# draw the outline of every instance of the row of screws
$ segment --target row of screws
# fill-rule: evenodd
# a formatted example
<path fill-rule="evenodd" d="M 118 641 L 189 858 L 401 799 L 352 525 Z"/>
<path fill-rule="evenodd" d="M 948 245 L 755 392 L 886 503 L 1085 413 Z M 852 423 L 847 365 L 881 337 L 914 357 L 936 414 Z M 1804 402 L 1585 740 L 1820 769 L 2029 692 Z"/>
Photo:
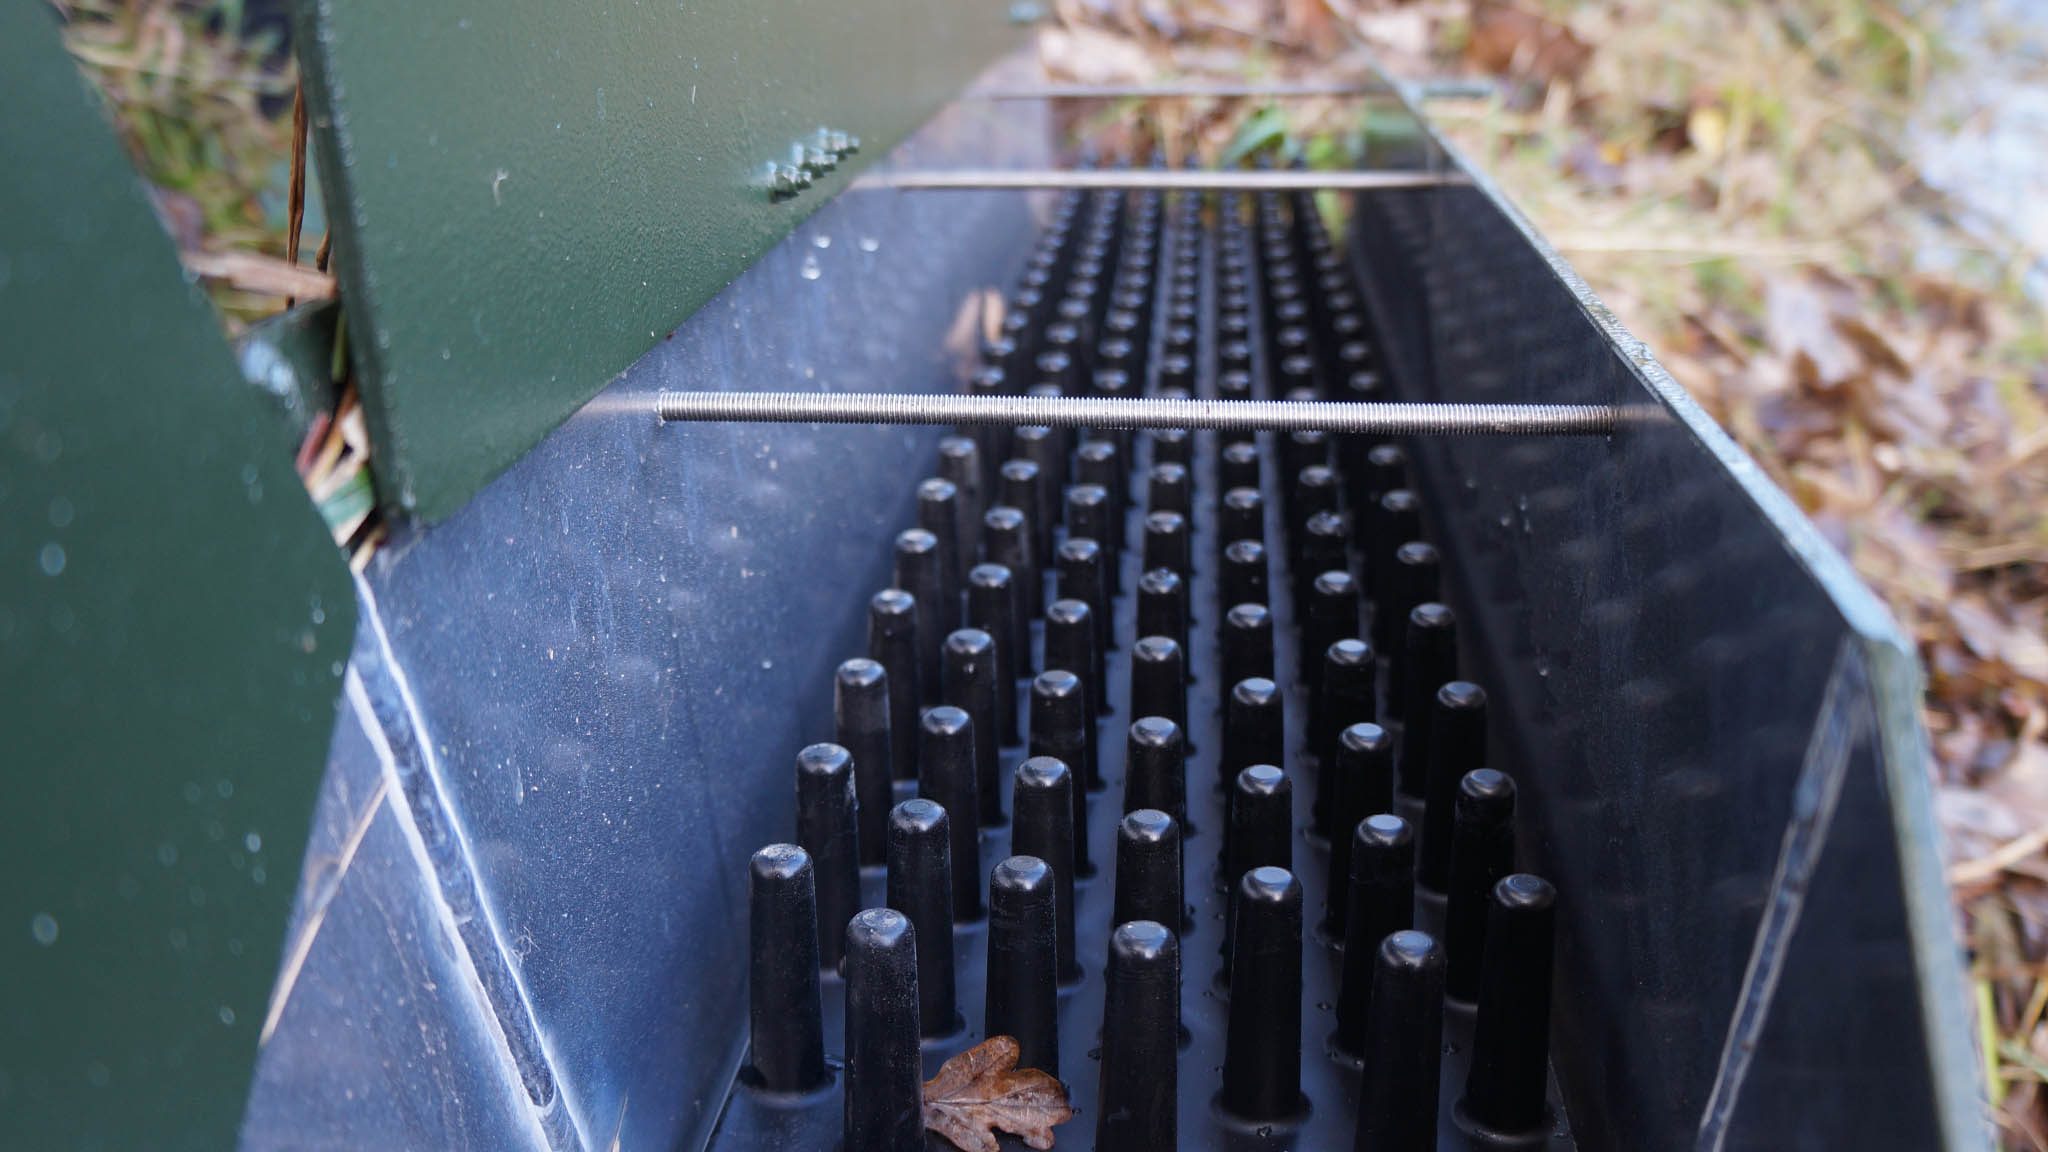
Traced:
<path fill-rule="evenodd" d="M 860 149 L 860 138 L 845 131 L 821 126 L 808 140 L 792 142 L 787 162 L 766 161 L 763 168 L 763 183 L 773 199 L 782 200 L 792 197 Z"/>

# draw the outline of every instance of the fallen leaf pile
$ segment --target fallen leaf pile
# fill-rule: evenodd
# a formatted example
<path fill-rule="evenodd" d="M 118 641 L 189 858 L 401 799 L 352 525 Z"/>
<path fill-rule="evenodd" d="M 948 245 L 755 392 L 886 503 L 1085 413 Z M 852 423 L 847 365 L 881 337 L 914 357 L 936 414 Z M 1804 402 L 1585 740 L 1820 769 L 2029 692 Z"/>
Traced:
<path fill-rule="evenodd" d="M 1020 1055 L 1019 1043 L 1010 1036 L 995 1036 L 947 1061 L 922 1090 L 925 1128 L 944 1137 L 963 1152 L 998 1152 L 997 1129 L 1020 1137 L 1032 1149 L 1052 1149 L 1055 1138 L 1052 1128 L 1072 1118 L 1064 1087 L 1055 1077 L 1038 1070 L 1016 1068 Z"/>

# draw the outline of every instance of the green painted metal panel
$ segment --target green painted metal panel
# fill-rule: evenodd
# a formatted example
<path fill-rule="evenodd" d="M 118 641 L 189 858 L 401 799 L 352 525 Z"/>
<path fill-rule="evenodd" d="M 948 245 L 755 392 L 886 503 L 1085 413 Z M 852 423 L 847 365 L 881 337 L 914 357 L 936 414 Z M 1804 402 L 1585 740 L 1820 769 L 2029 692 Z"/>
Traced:
<path fill-rule="evenodd" d="M 356 611 L 346 570 L 294 476 L 272 402 L 242 379 L 210 308 L 188 283 L 91 92 L 61 47 L 51 11 L 40 3 L 0 3 L 0 160 L 0 780 L 0 1147 L 218 1150 L 234 1146 L 324 760 Z"/>
<path fill-rule="evenodd" d="M 446 515 L 647 349 L 1017 39 L 1006 0 L 613 0 L 595 5 L 536 0 L 300 0 L 298 29 L 328 206 L 340 236 L 335 253 L 385 498 L 430 519 Z M 759 184 L 761 168 L 825 125 L 862 138 L 862 153 L 795 197 L 773 202 Z"/>

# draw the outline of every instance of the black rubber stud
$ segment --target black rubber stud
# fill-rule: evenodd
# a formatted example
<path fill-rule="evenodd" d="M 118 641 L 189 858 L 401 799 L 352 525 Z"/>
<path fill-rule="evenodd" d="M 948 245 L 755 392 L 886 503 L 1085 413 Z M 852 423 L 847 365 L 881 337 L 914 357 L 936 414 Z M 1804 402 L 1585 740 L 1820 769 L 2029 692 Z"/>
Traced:
<path fill-rule="evenodd" d="M 964 583 L 966 574 L 980 554 L 980 516 L 985 503 L 987 478 L 984 474 L 978 443 L 969 436 L 950 436 L 941 440 L 939 448 L 939 475 L 956 486 L 957 494 L 956 504 L 957 526 L 955 537 L 960 579 Z"/>
<path fill-rule="evenodd" d="M 1168 813 L 1158 809 L 1141 808 L 1125 814 L 1118 827 L 1113 923 L 1121 924 L 1136 920 L 1155 920 L 1179 929 L 1185 916 L 1182 837 L 1179 826 Z"/>
<path fill-rule="evenodd" d="M 1319 689 L 1311 698 L 1308 738 L 1318 769 L 1312 828 L 1317 834 L 1327 838 L 1340 835 L 1345 825 L 1332 823 L 1331 814 L 1335 792 L 1333 778 L 1339 734 L 1350 725 L 1376 722 L 1376 661 L 1373 646 L 1349 636 L 1329 645 L 1323 655 L 1323 672 Z M 1368 811 L 1390 810 L 1386 804 Z"/>
<path fill-rule="evenodd" d="M 1006 567 L 1010 571 L 1019 673 L 1026 674 L 1030 663 L 1030 622 L 1043 612 L 1043 580 L 1035 560 L 1029 523 L 1023 511 L 1002 504 L 988 509 L 983 518 L 983 542 L 986 562 Z M 970 596 L 972 592 L 972 577 L 970 573 Z"/>
<path fill-rule="evenodd" d="M 1075 536 L 1063 541 L 1056 551 L 1057 574 L 1056 591 L 1060 599 L 1077 601 L 1086 605 L 1095 624 L 1094 665 L 1090 670 L 1100 710 L 1108 711 L 1106 666 L 1112 635 L 1113 606 L 1106 582 L 1104 551 L 1094 539 Z"/>
<path fill-rule="evenodd" d="M 1035 542 L 1043 555 L 1050 555 L 1055 528 L 1062 514 L 1059 497 L 1067 485 L 1066 480 L 1070 457 L 1066 442 L 1067 430 L 1040 426 L 1018 427 L 1016 434 L 1016 458 L 1030 461 L 1037 468 L 1037 477 L 1033 483 L 1037 496 L 1044 503 L 1038 509 L 1027 508 L 1027 512 L 1036 511 L 1043 517 L 1042 523 L 1034 519 L 1038 532 Z M 1012 491 L 1006 487 L 1004 496 L 1009 497 Z"/>
<path fill-rule="evenodd" d="M 1394 932 L 1378 945 L 1364 1039 L 1364 1065 L 1354 1152 L 1435 1152 L 1437 1146 L 1439 1090 L 1442 1052 L 1442 993 L 1445 960 L 1434 939 L 1424 932 L 1410 930 Z"/>
<path fill-rule="evenodd" d="M 1180 951 L 1177 936 L 1168 924 L 1145 919 L 1120 923 L 1110 941 L 1103 1024 L 1096 1138 L 1096 1152 L 1151 1152 L 1178 1147 L 1177 1136 Z"/>
<path fill-rule="evenodd" d="M 953 876 L 951 915 L 955 922 L 977 922 L 982 914 L 980 887 L 973 879 L 981 874 L 978 817 L 981 808 L 979 770 L 976 760 L 975 729 L 969 714 L 963 709 L 944 705 L 925 710 L 920 720 L 921 758 L 919 796 L 940 805 L 948 814 L 959 814 L 949 822 L 951 872 Z"/>
<path fill-rule="evenodd" d="M 1302 1114 L 1307 1104 L 1300 1090 L 1302 970 L 1302 888 L 1294 876 L 1283 868 L 1267 867 L 1249 870 L 1234 888 L 1235 932 L 1232 967 L 1234 974 L 1227 1023 L 1225 1059 L 1220 1103 L 1225 1112 L 1242 1122 L 1257 1124 L 1285 1121 Z"/>
<path fill-rule="evenodd" d="M 1184 741 L 1187 728 L 1187 697 L 1184 649 L 1175 637 L 1160 635 L 1146 635 L 1141 632 L 1141 638 L 1133 645 L 1131 668 L 1131 713 L 1140 717 L 1157 716 L 1171 720 L 1182 732 Z"/>
<path fill-rule="evenodd" d="M 925 798 L 901 802 L 891 810 L 887 884 L 887 905 L 906 916 L 916 930 L 921 1034 L 926 1037 L 949 1035 L 961 1027 L 956 1007 L 952 927 L 953 875 L 950 860 L 950 822 L 945 807 Z"/>
<path fill-rule="evenodd" d="M 1082 680 L 1090 714 L 1083 727 L 1090 740 L 1088 788 L 1100 791 L 1101 785 L 1093 744 L 1096 727 L 1094 717 L 1106 710 L 1107 691 L 1099 673 L 1102 663 L 1097 646 L 1098 633 L 1096 618 L 1089 605 L 1082 600 L 1062 598 L 1048 605 L 1044 636 L 1044 668 L 1069 671 Z"/>
<path fill-rule="evenodd" d="M 1055 758 L 1067 765 L 1075 780 L 1070 797 L 1074 844 L 1075 877 L 1084 879 L 1096 873 L 1088 853 L 1086 807 L 1087 782 L 1094 773 L 1090 770 L 1091 750 L 1088 732 L 1095 725 L 1083 681 L 1064 669 L 1048 669 L 1032 681 L 1028 748 L 1030 756 Z"/>
<path fill-rule="evenodd" d="M 1290 523 L 1301 523 L 1318 514 L 1337 514 L 1340 510 L 1340 489 L 1338 476 L 1333 469 L 1323 464 L 1314 464 L 1304 468 L 1291 479 L 1294 486 Z"/>
<path fill-rule="evenodd" d="M 1142 716 L 1128 727 L 1125 778 L 1122 811 L 1127 814 L 1138 809 L 1151 808 L 1167 812 L 1180 824 L 1185 824 L 1185 754 L 1182 730 L 1175 722 L 1163 715 Z"/>
<path fill-rule="evenodd" d="M 1485 766 L 1487 746 L 1487 696 L 1480 686 L 1464 681 L 1451 681 L 1438 690 L 1430 726 L 1429 764 L 1423 821 L 1420 831 L 1418 883 L 1425 891 L 1442 895 L 1448 888 L 1456 802 L 1460 783 L 1468 772 Z"/>
<path fill-rule="evenodd" d="M 1313 702 L 1320 690 L 1330 648 L 1339 641 L 1359 636 L 1362 601 L 1358 584 L 1347 570 L 1323 571 L 1314 577 L 1304 613 L 1300 662 L 1303 684 Z"/>
<path fill-rule="evenodd" d="M 1331 939 L 1342 939 L 1349 903 L 1340 898 L 1352 872 L 1352 837 L 1346 831 L 1368 816 L 1393 810 L 1393 774 L 1395 770 L 1395 737 L 1377 724 L 1353 724 L 1337 735 L 1337 753 L 1322 776 L 1329 791 L 1329 901 L 1323 927 Z"/>
<path fill-rule="evenodd" d="M 1239 603 L 1224 613 L 1221 641 L 1222 684 L 1233 685 L 1250 678 L 1271 679 L 1274 675 L 1274 633 L 1272 615 L 1265 605 L 1257 603 Z"/>
<path fill-rule="evenodd" d="M 970 570 L 968 589 L 968 618 L 971 626 L 986 633 L 995 641 L 997 674 L 996 702 L 999 743 L 1006 746 L 1021 743 L 1021 736 L 1014 684 L 1025 675 L 1028 661 L 1030 631 L 1027 623 L 1020 627 L 1014 576 L 1008 567 L 997 564 L 981 564 Z"/>
<path fill-rule="evenodd" d="M 1350 874 L 1341 890 L 1347 909 L 1342 935 L 1344 954 L 1334 1047 L 1352 1059 L 1362 1059 L 1379 947 L 1391 935 L 1414 927 L 1414 833 L 1407 821 L 1384 811 L 1361 820 L 1350 835 Z"/>
<path fill-rule="evenodd" d="M 1075 827 L 1073 817 L 1073 776 L 1067 764 L 1053 757 L 1039 756 L 1025 760 L 1018 768 L 1013 779 L 1013 817 L 1012 850 L 1018 854 L 1034 856 L 1048 864 L 1055 877 L 1057 921 L 1057 959 L 1060 984 L 1078 983 L 1082 975 L 1075 952 Z"/>
<path fill-rule="evenodd" d="M 805 747 L 797 756 L 797 842 L 813 859 L 819 930 L 820 965 L 836 969 L 843 957 L 844 924 L 860 907 L 858 808 L 852 759 L 847 750 L 837 744 L 821 743 Z"/>
<path fill-rule="evenodd" d="M 876 593 L 869 602 L 868 657 L 881 665 L 886 673 L 891 732 L 906 734 L 903 740 L 892 740 L 892 767 L 894 779 L 909 780 L 917 778 L 917 742 L 909 735 L 915 731 L 921 696 L 916 600 L 908 591 L 892 588 Z"/>
<path fill-rule="evenodd" d="M 759 1090 L 777 1093 L 804 1093 L 826 1082 L 819 975 L 819 944 L 813 867 L 808 853 L 794 844 L 772 844 L 757 851 L 751 859 L 749 904 L 750 988 L 750 1053 L 744 1081 Z"/>
<path fill-rule="evenodd" d="M 1190 523 L 1185 515 L 1173 511 L 1155 511 L 1147 514 L 1143 522 L 1144 530 L 1142 557 L 1143 566 L 1146 570 L 1167 569 L 1186 579 L 1192 572 Z"/>
<path fill-rule="evenodd" d="M 921 1152 L 925 1148 L 919 1015 L 920 1005 L 918 938 L 909 918 L 894 910 L 879 908 L 860 911 L 843 928 L 847 973 L 845 1036 L 847 1053 L 844 1107 L 845 1152 Z"/>
<path fill-rule="evenodd" d="M 1109 547 L 1113 555 L 1121 555 L 1127 544 L 1124 528 L 1129 501 L 1128 482 L 1124 462 L 1128 454 L 1119 450 L 1117 442 L 1101 439 L 1092 439 L 1083 443 L 1077 450 L 1075 459 L 1078 484 L 1097 485 L 1109 494 L 1109 534 L 1094 537 Z"/>
<path fill-rule="evenodd" d="M 945 560 L 935 534 L 915 527 L 898 534 L 894 546 L 894 568 L 895 586 L 910 594 L 915 602 L 916 627 L 915 632 L 920 706 L 927 706 L 937 701 L 941 678 L 940 651 L 945 636 L 956 627 L 943 610 L 946 593 Z"/>
<path fill-rule="evenodd" d="M 1445 915 L 1444 941 L 1447 957 L 1446 994 L 1451 1000 L 1465 1004 L 1475 1003 L 1480 991 L 1490 899 L 1494 885 L 1514 871 L 1516 790 L 1512 779 L 1497 770 L 1480 768 L 1466 774 L 1458 784 Z"/>
<path fill-rule="evenodd" d="M 1186 517 L 1192 515 L 1192 488 L 1190 472 L 1186 464 L 1169 461 L 1154 464 L 1148 474 L 1147 507 L 1150 512 L 1171 511 Z"/>
<path fill-rule="evenodd" d="M 1269 604 L 1269 563 L 1264 545 L 1256 540 L 1245 539 L 1230 543 L 1224 551 L 1222 568 L 1219 577 L 1219 598 L 1226 607 L 1242 603 L 1256 603 Z"/>
<path fill-rule="evenodd" d="M 1225 712 L 1222 756 L 1219 762 L 1219 785 L 1227 790 L 1243 770 L 1256 764 L 1285 765 L 1284 695 L 1271 679 L 1254 678 L 1233 684 Z"/>
<path fill-rule="evenodd" d="M 1493 889 L 1486 936 L 1486 955 L 1466 1091 L 1455 1112 L 1467 1130 L 1524 1142 L 1538 1142 L 1549 1120 L 1545 1103 L 1552 982 L 1555 890 L 1549 883 L 1534 875 L 1514 874 L 1500 880 Z"/>
<path fill-rule="evenodd" d="M 943 635 L 959 628 L 963 621 L 961 593 L 968 565 L 964 564 L 960 541 L 962 526 L 961 496 L 957 484 L 944 478 L 932 478 L 921 482 L 917 488 L 918 526 L 936 538 L 941 559 L 941 583 L 937 602 Z"/>
<path fill-rule="evenodd" d="M 1034 462 L 1012 459 L 1004 463 L 999 471 L 999 507 L 1015 508 L 1023 517 L 1022 564 L 1014 554 L 1019 550 L 1015 544 L 1007 544 L 1004 556 L 991 550 L 986 559 L 1030 572 L 1036 583 L 1027 583 L 1027 590 L 1032 592 L 1030 610 L 1035 618 L 1043 609 L 1042 582 L 1043 563 L 1050 557 L 1051 535 L 1049 517 L 1050 494 L 1044 475 Z M 992 549 L 994 542 L 988 538 L 994 526 L 985 515 L 984 537 Z"/>
<path fill-rule="evenodd" d="M 1421 503 L 1416 493 L 1407 489 L 1396 489 L 1382 494 L 1375 513 L 1365 524 L 1367 593 L 1375 605 L 1389 610 L 1392 593 L 1391 578 L 1394 567 L 1394 554 L 1403 544 L 1423 539 Z"/>
<path fill-rule="evenodd" d="M 1411 612 L 1394 677 L 1402 683 L 1402 692 L 1388 698 L 1389 711 L 1406 722 L 1400 762 L 1400 790 L 1404 795 L 1418 800 L 1426 793 L 1430 746 L 1430 719 L 1437 690 L 1457 677 L 1457 643 L 1455 614 L 1442 604 L 1425 604 Z"/>
<path fill-rule="evenodd" d="M 1240 771 L 1233 782 L 1225 842 L 1225 889 L 1230 890 L 1245 873 L 1260 867 L 1277 867 L 1292 870 L 1293 816 L 1293 786 L 1288 776 L 1273 764 L 1255 764 Z"/>
<path fill-rule="evenodd" d="M 1140 577 L 1137 587 L 1136 629 L 1139 636 L 1164 636 L 1172 638 L 1186 651 L 1188 642 L 1188 601 L 1186 580 L 1172 569 L 1161 567 L 1146 570 Z"/>
<path fill-rule="evenodd" d="M 1372 448 L 1367 455 L 1367 468 L 1362 477 L 1364 499 L 1358 502 L 1361 507 L 1376 507 L 1387 492 L 1409 488 L 1406 453 L 1398 444 L 1381 444 Z"/>
<path fill-rule="evenodd" d="M 1069 540 L 1082 539 L 1093 541 L 1098 545 L 1103 572 L 1101 577 L 1108 594 L 1112 597 L 1120 593 L 1121 554 L 1115 549 L 1122 536 L 1121 526 L 1111 524 L 1113 514 L 1107 490 L 1099 484 L 1078 484 L 1067 489 L 1066 510 Z"/>
<path fill-rule="evenodd" d="M 944 653 L 942 701 L 964 712 L 970 720 L 974 759 L 974 776 L 977 801 L 975 808 L 952 807 L 957 812 L 975 811 L 982 826 L 1002 825 L 1004 817 L 999 778 L 998 665 L 996 642 L 988 632 L 972 628 L 958 630 L 947 637 Z M 960 873 L 965 876 L 977 875 L 979 869 Z M 955 803 L 942 798 L 941 803 Z"/>
<path fill-rule="evenodd" d="M 1053 869 L 1037 856 L 1017 855 L 998 863 L 990 876 L 990 938 L 988 946 L 983 1035 L 1012 1035 L 1020 1045 L 1019 1065 L 1059 1075 L 1057 1013 L 1059 919 L 1056 904 L 1057 881 Z"/>
<path fill-rule="evenodd" d="M 1229 443 L 1221 449 L 1218 459 L 1218 486 L 1227 492 L 1241 488 L 1256 491 L 1260 490 L 1262 456 L 1256 441 L 1245 440 Z"/>
<path fill-rule="evenodd" d="M 1388 597 L 1374 618 L 1374 642 L 1382 651 L 1401 652 L 1405 636 L 1405 623 L 1410 612 L 1420 604 L 1438 601 L 1441 564 L 1437 550 L 1425 541 L 1409 541 L 1395 550 L 1387 583 Z"/>
<path fill-rule="evenodd" d="M 879 866 L 886 861 L 887 812 L 891 804 L 892 759 L 889 698 L 886 672 L 878 662 L 863 657 L 844 661 L 836 671 L 834 687 L 835 740 L 852 755 L 858 801 L 861 864 Z"/>
<path fill-rule="evenodd" d="M 1331 513 L 1320 513 L 1307 518 L 1300 531 L 1299 552 L 1291 568 L 1291 587 L 1297 604 L 1306 606 L 1311 594 L 1314 579 L 1325 571 L 1350 571 L 1348 543 L 1350 532 L 1349 524 L 1343 516 Z"/>

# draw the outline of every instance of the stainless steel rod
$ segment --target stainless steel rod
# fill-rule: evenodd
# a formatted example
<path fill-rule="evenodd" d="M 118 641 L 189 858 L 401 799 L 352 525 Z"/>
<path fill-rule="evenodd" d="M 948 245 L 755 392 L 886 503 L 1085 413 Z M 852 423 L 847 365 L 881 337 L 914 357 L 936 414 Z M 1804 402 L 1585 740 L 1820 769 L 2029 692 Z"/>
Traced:
<path fill-rule="evenodd" d="M 970 90 L 962 94 L 962 100 L 1021 101 L 1048 99 L 1152 99 L 1257 97 L 1261 98 L 1391 96 L 1395 90 L 1390 84 L 1368 80 L 1357 82 L 1300 82 L 1254 83 L 1202 82 L 1139 84 L 1052 83 Z"/>
<path fill-rule="evenodd" d="M 1239 171 L 1152 169 L 958 169 L 935 171 L 874 172 L 860 179 L 862 185 L 921 190 L 1060 189 L 1107 190 L 1130 189 L 1267 191 L 1304 190 L 1383 190 L 1466 184 L 1462 174 L 1419 171 L 1299 171 L 1295 170 Z"/>
<path fill-rule="evenodd" d="M 1457 436 L 1595 436 L 1611 434 L 1617 424 L 1615 411 L 1608 406 L 1561 404 L 1490 404 L 1091 398 L 872 393 L 661 391 L 655 408 L 662 421 L 930 425 L 996 424 L 1026 426 L 1264 430 L 1314 429 L 1343 434 Z"/>

